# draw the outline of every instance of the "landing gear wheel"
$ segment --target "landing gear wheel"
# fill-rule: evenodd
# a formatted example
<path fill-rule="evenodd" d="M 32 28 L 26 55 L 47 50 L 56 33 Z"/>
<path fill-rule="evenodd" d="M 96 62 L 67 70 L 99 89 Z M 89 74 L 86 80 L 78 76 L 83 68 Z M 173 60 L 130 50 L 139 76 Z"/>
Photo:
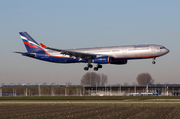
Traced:
<path fill-rule="evenodd" d="M 88 67 L 91 68 L 94 66 L 91 64 L 89 64 Z"/>
<path fill-rule="evenodd" d="M 101 68 L 102 68 L 102 65 L 99 65 L 96 67 Z"/>
<path fill-rule="evenodd" d="M 89 68 L 88 67 L 84 67 L 84 69 L 86 72 Z"/>
<path fill-rule="evenodd" d="M 153 61 L 152 64 L 155 64 L 157 62 Z"/>
<path fill-rule="evenodd" d="M 98 67 L 94 67 L 94 71 L 98 71 Z"/>

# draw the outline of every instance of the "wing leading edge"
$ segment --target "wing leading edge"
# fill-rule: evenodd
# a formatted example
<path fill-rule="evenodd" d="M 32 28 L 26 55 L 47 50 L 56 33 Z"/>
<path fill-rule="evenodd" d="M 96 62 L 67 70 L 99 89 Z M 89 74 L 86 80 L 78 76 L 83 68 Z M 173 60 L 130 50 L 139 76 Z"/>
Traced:
<path fill-rule="evenodd" d="M 72 57 L 73 56 L 78 58 L 78 57 L 82 59 L 87 61 L 90 60 L 91 60 L 97 57 L 97 55 L 95 54 L 80 52 L 79 52 L 67 50 L 58 49 L 45 46 L 44 44 L 40 43 L 40 45 L 44 48 L 56 51 L 60 52 L 60 54 L 70 55 L 68 56 Z"/>

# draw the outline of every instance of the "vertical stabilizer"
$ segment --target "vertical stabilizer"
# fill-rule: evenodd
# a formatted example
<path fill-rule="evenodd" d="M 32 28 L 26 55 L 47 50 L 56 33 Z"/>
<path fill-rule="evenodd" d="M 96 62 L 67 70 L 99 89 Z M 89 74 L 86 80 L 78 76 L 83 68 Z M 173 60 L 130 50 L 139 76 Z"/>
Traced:
<path fill-rule="evenodd" d="M 34 53 L 44 51 L 38 43 L 26 32 L 19 32 L 20 36 L 21 37 L 26 48 L 29 54 L 30 53 Z"/>

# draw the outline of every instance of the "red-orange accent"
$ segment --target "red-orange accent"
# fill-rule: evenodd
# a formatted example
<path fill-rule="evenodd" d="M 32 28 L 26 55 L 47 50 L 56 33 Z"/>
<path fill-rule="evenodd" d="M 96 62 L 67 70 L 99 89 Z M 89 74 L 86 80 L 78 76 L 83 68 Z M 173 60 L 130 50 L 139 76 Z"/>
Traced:
<path fill-rule="evenodd" d="M 123 58 L 121 59 L 126 59 L 133 58 L 131 59 L 136 58 L 134 59 L 139 58 L 149 58 L 158 57 L 156 56 L 138 56 L 134 57 L 113 57 L 115 58 L 119 58 L 117 59 Z"/>
<path fill-rule="evenodd" d="M 48 47 L 43 44 L 41 42 L 40 44 L 43 48 L 47 48 Z"/>

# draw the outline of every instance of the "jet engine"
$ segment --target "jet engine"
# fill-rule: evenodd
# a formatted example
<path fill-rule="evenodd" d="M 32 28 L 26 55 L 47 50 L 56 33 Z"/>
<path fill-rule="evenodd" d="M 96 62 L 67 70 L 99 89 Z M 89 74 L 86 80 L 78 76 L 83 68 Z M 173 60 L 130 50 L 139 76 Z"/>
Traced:
<path fill-rule="evenodd" d="M 100 57 L 94 58 L 92 62 L 94 63 L 101 64 L 106 64 L 111 63 L 111 60 L 112 58 L 108 56 L 102 56 L 104 57 Z"/>
<path fill-rule="evenodd" d="M 118 59 L 112 58 L 111 62 L 110 63 L 110 64 L 114 64 L 119 65 L 127 64 L 127 60 L 125 59 Z"/>

